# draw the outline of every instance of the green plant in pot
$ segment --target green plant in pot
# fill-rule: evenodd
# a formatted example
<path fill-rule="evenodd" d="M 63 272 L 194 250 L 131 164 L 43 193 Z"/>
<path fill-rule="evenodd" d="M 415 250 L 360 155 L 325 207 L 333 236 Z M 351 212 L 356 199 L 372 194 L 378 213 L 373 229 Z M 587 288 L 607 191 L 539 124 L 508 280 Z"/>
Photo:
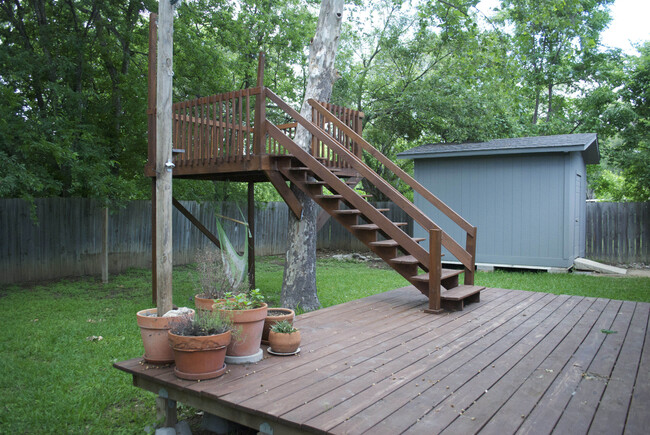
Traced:
<path fill-rule="evenodd" d="M 267 312 L 267 306 L 259 289 L 255 289 L 248 292 L 233 293 L 228 291 L 222 299 L 215 301 L 214 309 L 232 321 L 234 325 L 240 329 L 239 337 L 231 342 L 227 350 L 227 361 L 233 363 L 247 363 L 259 361 L 263 356 L 260 346 L 264 322 Z"/>
<path fill-rule="evenodd" d="M 226 368 L 225 362 L 226 348 L 230 343 L 233 336 L 237 336 L 238 332 L 229 319 L 218 312 L 203 310 L 198 310 L 193 317 L 187 316 L 176 322 L 168 334 L 169 346 L 173 349 L 176 366 L 174 372 L 177 377 L 190 380 L 201 380 L 214 378 L 222 375 Z"/>
<path fill-rule="evenodd" d="M 270 329 L 272 325 L 281 321 L 285 320 L 292 324 L 295 314 L 294 310 L 287 308 L 273 307 L 269 307 L 267 311 L 267 315 L 265 319 L 262 338 L 262 344 L 269 344 L 268 340 L 269 334 Z"/>
<path fill-rule="evenodd" d="M 300 346 L 301 338 L 300 331 L 289 322 L 285 320 L 276 323 L 272 325 L 269 334 L 269 339 L 270 349 L 273 353 L 288 354 L 292 354 L 296 352 Z"/>

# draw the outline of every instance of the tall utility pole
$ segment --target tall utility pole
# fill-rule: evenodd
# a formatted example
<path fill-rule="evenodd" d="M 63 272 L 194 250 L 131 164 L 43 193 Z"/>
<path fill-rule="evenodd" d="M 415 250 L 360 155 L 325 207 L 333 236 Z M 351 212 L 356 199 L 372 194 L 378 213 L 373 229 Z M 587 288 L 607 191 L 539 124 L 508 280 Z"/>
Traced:
<path fill-rule="evenodd" d="M 155 191 L 155 227 L 156 265 L 155 269 L 157 285 L 157 315 L 161 316 L 172 308 L 172 273 L 173 267 L 172 246 L 172 95 L 173 57 L 173 7 L 170 0 L 159 0 L 157 51 L 156 121 L 156 147 L 155 170 L 156 174 Z"/>

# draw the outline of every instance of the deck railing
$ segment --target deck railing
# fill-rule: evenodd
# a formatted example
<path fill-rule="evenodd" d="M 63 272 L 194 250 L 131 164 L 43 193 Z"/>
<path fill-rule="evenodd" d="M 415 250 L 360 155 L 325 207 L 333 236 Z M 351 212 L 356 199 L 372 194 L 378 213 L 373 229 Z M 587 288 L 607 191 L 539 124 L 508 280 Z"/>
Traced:
<path fill-rule="evenodd" d="M 256 109 L 260 103 L 256 99 L 261 98 L 262 88 L 256 87 L 175 103 L 172 108 L 173 118 L 173 149 L 180 151 L 175 159 L 175 164 L 179 167 L 198 167 L 230 162 L 241 162 L 251 159 L 258 154 L 287 155 L 288 151 L 270 136 L 265 135 L 261 149 L 256 153 Z M 351 137 L 334 124 L 326 120 L 314 109 L 312 117 L 317 124 L 339 140 L 353 154 L 361 156 L 361 148 Z M 341 168 L 350 166 L 320 140 L 312 138 L 312 155 L 328 167 Z M 361 135 L 363 113 L 339 106 L 326 103 L 321 103 L 337 116 L 340 122 Z M 296 132 L 297 122 L 278 125 L 279 129 L 293 139 Z M 150 157 L 155 149 L 155 141 L 150 141 Z M 262 124 L 266 121 L 265 116 L 261 116 Z"/>

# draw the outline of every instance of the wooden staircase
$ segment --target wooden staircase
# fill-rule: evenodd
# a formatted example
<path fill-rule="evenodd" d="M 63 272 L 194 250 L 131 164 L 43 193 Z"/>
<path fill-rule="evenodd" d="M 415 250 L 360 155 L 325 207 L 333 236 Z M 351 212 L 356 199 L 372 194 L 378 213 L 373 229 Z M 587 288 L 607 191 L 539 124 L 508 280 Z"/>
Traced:
<path fill-rule="evenodd" d="M 324 210 L 420 291 L 430 299 L 428 312 L 439 313 L 441 309 L 462 310 L 465 303 L 479 301 L 482 287 L 474 285 L 475 246 L 476 228 L 470 225 L 411 177 L 371 146 L 357 133 L 317 102 L 309 101 L 320 115 L 314 122 L 306 120 L 272 92 L 266 89 L 268 97 L 301 125 L 311 132 L 316 139 L 327 146 L 351 167 L 372 183 L 419 224 L 429 232 L 429 244 L 428 249 L 419 244 L 426 239 L 410 237 L 404 230 L 406 223 L 392 221 L 384 214 L 388 209 L 378 209 L 355 191 L 346 181 L 351 176 L 349 171 L 342 171 L 324 165 L 320 160 L 301 148 L 291 139 L 270 122 L 266 122 L 265 130 L 270 137 L 288 150 L 289 154 L 274 157 L 276 168 L 285 180 L 289 181 L 309 196 Z M 467 231 L 467 247 L 463 248 L 394 188 L 374 172 L 345 145 L 351 139 L 357 143 L 406 181 L 417 191 L 441 210 Z M 465 279 L 463 285 L 459 285 L 459 276 L 464 270 L 441 269 L 441 245 L 445 247 L 465 265 Z M 281 192 L 289 204 L 293 202 L 289 188 Z M 330 131 L 324 129 L 326 122 Z"/>

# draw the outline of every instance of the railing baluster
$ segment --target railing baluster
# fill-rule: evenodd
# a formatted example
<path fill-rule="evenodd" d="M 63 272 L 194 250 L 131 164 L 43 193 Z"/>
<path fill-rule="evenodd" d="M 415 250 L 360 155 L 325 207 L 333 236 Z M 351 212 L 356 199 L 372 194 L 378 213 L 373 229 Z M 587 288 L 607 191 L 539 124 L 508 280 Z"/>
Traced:
<path fill-rule="evenodd" d="M 246 146 L 247 150 L 246 153 L 250 161 L 252 154 L 251 140 L 250 127 L 250 89 L 246 89 Z"/>
<path fill-rule="evenodd" d="M 243 158 L 245 154 L 244 149 L 244 139 L 243 132 L 244 134 L 243 111 L 243 92 L 241 89 L 239 92 L 239 123 L 238 132 L 239 154 L 239 159 L 243 161 Z"/>

